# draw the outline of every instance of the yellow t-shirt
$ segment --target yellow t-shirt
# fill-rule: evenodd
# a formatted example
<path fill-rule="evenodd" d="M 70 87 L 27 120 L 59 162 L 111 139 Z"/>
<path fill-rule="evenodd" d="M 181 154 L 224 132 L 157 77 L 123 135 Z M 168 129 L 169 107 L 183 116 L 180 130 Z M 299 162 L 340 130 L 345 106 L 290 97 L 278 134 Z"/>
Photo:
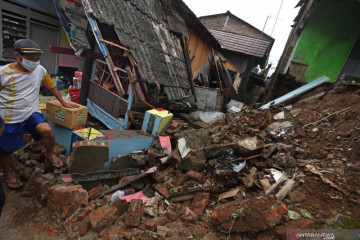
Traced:
<path fill-rule="evenodd" d="M 0 67 L 0 116 L 4 119 L 6 124 L 20 123 L 26 120 L 35 112 L 39 111 L 39 93 L 41 82 L 48 88 L 51 89 L 55 87 L 54 83 L 44 67 L 40 65 L 32 72 L 27 73 L 15 71 L 11 69 L 12 63 L 4 66 Z"/>

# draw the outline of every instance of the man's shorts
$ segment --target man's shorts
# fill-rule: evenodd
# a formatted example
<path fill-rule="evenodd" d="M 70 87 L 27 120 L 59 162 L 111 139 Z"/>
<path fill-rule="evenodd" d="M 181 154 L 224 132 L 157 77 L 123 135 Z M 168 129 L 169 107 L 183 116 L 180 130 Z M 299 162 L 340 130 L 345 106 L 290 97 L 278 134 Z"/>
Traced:
<path fill-rule="evenodd" d="M 32 136 L 35 141 L 39 141 L 42 137 L 38 134 L 36 130 L 36 126 L 41 123 L 47 121 L 41 113 L 35 112 L 25 121 L 21 123 L 9 124 L 5 124 L 5 128 L 2 136 L 0 136 L 0 152 L 5 153 L 12 153 L 20 149 L 24 146 L 23 137 L 23 129 L 27 130 Z"/>

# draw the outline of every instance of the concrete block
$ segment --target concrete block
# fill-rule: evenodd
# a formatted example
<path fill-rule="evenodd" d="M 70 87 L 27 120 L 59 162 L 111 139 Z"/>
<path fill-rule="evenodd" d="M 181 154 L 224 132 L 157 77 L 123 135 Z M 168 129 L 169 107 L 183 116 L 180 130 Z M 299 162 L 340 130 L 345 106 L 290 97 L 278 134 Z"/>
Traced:
<path fill-rule="evenodd" d="M 73 150 L 72 154 L 73 156 L 73 160 L 69 168 L 69 173 L 80 173 L 84 174 L 86 173 L 104 170 L 104 164 L 108 161 L 109 157 L 109 146 L 107 142 L 98 143 L 90 141 L 85 140 L 83 141 L 73 143 Z"/>

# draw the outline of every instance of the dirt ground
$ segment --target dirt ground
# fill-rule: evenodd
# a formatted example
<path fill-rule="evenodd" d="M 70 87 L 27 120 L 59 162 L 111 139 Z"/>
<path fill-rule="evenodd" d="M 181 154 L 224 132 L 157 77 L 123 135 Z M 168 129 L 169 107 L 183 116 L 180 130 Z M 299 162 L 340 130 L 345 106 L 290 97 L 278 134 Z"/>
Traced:
<path fill-rule="evenodd" d="M 8 191 L 5 205 L 0 220 L 0 240 L 36 240 L 59 239 L 66 239 L 66 238 L 59 236 L 56 229 L 60 229 L 56 219 L 51 219 L 51 217 L 48 213 L 46 208 L 42 208 L 34 196 L 32 197 L 22 197 L 20 192 L 12 191 Z"/>

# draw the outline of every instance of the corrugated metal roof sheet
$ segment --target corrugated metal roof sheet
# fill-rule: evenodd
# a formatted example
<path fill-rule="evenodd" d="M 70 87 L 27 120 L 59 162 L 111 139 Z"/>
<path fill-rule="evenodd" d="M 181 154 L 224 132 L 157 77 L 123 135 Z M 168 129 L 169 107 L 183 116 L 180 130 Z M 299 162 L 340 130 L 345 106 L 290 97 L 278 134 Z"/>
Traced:
<path fill-rule="evenodd" d="M 245 54 L 258 57 L 264 57 L 272 41 L 268 41 L 261 39 L 252 37 L 233 33 L 229 32 L 221 31 L 209 28 L 209 30 L 220 43 L 224 49 Z"/>
<path fill-rule="evenodd" d="M 162 7 L 157 0 L 132 0 L 128 1 L 120 0 L 82 0 L 86 10 L 93 14 L 93 16 L 109 25 L 114 27 L 120 41 L 125 47 L 129 48 L 132 54 L 140 66 L 139 67 L 140 74 L 144 80 L 152 84 L 159 84 L 165 87 L 171 87 L 173 91 L 167 91 L 169 100 L 176 100 L 181 98 L 180 88 L 190 89 L 185 61 L 177 37 L 171 33 L 168 25 L 163 18 L 163 12 Z M 177 29 L 186 29 L 186 26 L 178 26 Z M 178 24 L 185 24 L 185 22 L 179 20 Z M 171 28 L 175 28 L 173 20 Z M 172 19 L 177 16 L 172 15 Z"/>

